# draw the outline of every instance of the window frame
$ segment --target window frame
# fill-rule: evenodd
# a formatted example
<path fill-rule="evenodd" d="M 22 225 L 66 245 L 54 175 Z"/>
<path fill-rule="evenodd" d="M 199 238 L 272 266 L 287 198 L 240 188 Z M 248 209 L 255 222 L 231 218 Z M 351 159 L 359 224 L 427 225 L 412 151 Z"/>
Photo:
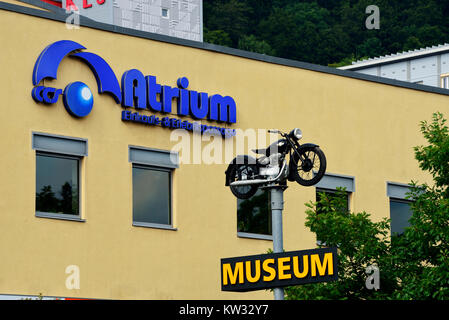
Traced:
<path fill-rule="evenodd" d="M 88 141 L 87 139 L 71 137 L 46 133 L 32 131 L 32 149 L 43 152 L 55 153 L 60 154 L 72 156 L 87 157 L 88 155 Z"/>
<path fill-rule="evenodd" d="M 411 212 L 410 218 L 413 213 L 411 210 L 411 205 L 414 201 L 407 200 L 398 198 L 390 197 L 389 198 L 389 206 L 390 230 L 390 237 L 395 236 L 393 235 L 400 236 L 404 233 L 405 230 L 404 229 L 401 233 L 397 233 L 393 234 L 392 227 L 391 207 L 391 203 L 392 201 L 398 203 L 407 204 L 409 205 L 409 209 Z"/>
<path fill-rule="evenodd" d="M 318 195 L 318 193 L 329 193 L 336 194 L 338 190 L 336 189 L 331 189 L 316 187 L 316 193 L 314 194 Z M 352 192 L 350 191 L 345 191 L 345 192 L 347 196 L 347 206 L 349 212 L 351 209 L 351 196 Z M 316 200 L 317 201 L 318 201 L 317 197 Z"/>
<path fill-rule="evenodd" d="M 85 222 L 85 214 L 83 211 L 83 199 L 82 186 L 84 182 L 84 174 L 83 172 L 84 160 L 88 155 L 88 141 L 87 139 L 48 133 L 32 131 L 31 134 L 31 145 L 33 150 L 35 150 L 34 159 L 35 163 L 34 178 L 34 207 L 35 217 L 74 221 L 81 222 Z M 62 158 L 73 159 L 78 160 L 78 215 L 53 213 L 38 211 L 36 209 L 36 182 L 37 168 L 36 166 L 38 154 Z"/>
<path fill-rule="evenodd" d="M 82 170 L 82 163 L 83 157 L 81 156 L 65 154 L 53 152 L 36 150 L 35 157 L 36 164 L 37 162 L 37 156 L 43 156 L 57 158 L 61 159 L 76 160 L 77 162 L 77 175 L 78 197 L 78 215 L 63 213 L 57 213 L 38 211 L 36 207 L 36 194 L 37 190 L 35 190 L 35 205 L 34 203 L 35 211 L 35 216 L 41 218 L 45 218 L 65 220 L 82 222 L 86 222 L 83 218 L 82 211 L 82 184 L 81 180 Z M 35 171 L 35 187 L 36 189 L 37 177 L 37 165 Z"/>
<path fill-rule="evenodd" d="M 163 7 L 161 7 L 161 17 L 164 19 L 170 19 L 170 12 L 169 8 Z M 166 10 L 167 14 L 165 17 L 163 14 L 164 10 Z"/>
<path fill-rule="evenodd" d="M 320 192 L 336 194 L 338 190 L 337 189 L 333 189 L 323 188 L 316 187 L 315 194 L 316 199 L 315 197 L 316 202 L 318 202 L 317 196 Z M 347 206 L 349 213 L 351 210 L 351 194 L 354 192 L 350 191 L 345 191 L 347 198 Z M 316 244 L 326 246 L 326 243 L 316 238 Z M 319 213 L 317 212 L 317 214 L 321 214 Z"/>
<path fill-rule="evenodd" d="M 170 224 L 164 224 L 145 222 L 134 221 L 134 184 L 133 177 L 131 177 L 132 181 L 132 226 L 139 227 L 162 229 L 175 231 L 178 229 L 174 227 L 173 200 L 173 168 L 162 167 L 151 165 L 141 164 L 143 163 L 132 162 L 132 172 L 134 168 L 154 171 L 167 172 L 169 175 L 169 195 L 168 193 L 169 199 L 169 218 Z M 131 175 L 133 176 L 133 171 Z"/>
<path fill-rule="evenodd" d="M 397 202 L 398 203 L 402 203 L 411 205 L 415 201 L 408 199 L 406 199 L 406 195 L 407 191 L 409 191 L 411 186 L 408 184 L 393 182 L 387 181 L 386 184 L 386 190 L 387 190 L 386 194 L 388 198 L 389 213 L 390 223 L 390 237 L 393 236 L 391 224 L 391 201 Z M 404 232 L 395 235 L 399 236 Z M 410 213 L 413 214 L 413 212 Z"/>
<path fill-rule="evenodd" d="M 449 89 L 449 73 L 443 73 L 445 74 L 440 74 L 440 87 L 446 89 Z M 448 88 L 445 87 L 444 85 L 445 79 L 448 79 Z"/>
<path fill-rule="evenodd" d="M 356 190 L 355 183 L 355 178 L 354 176 L 338 174 L 330 173 L 326 173 L 323 177 L 315 186 L 315 201 L 318 201 L 317 196 L 319 192 L 323 192 L 336 193 L 338 187 L 344 187 L 347 189 L 345 190 L 347 197 L 347 203 L 348 211 L 351 212 L 351 207 L 353 196 Z M 316 238 L 316 244 L 325 246 L 327 244 Z"/>

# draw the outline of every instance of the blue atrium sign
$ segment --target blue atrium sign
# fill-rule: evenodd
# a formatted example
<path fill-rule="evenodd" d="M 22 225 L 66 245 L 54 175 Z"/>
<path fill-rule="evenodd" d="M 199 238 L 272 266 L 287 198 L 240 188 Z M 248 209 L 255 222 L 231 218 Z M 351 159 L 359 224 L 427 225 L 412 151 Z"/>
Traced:
<path fill-rule="evenodd" d="M 221 122 L 231 124 L 236 123 L 236 103 L 232 97 L 218 94 L 210 95 L 208 93 L 189 90 L 189 79 L 181 76 L 177 81 L 177 87 L 157 83 L 156 77 L 151 75 L 145 76 L 141 71 L 134 69 L 126 71 L 121 78 L 121 87 L 114 72 L 106 61 L 96 54 L 82 51 L 86 48 L 78 43 L 68 40 L 62 40 L 53 43 L 46 47 L 39 56 L 35 64 L 32 78 L 34 87 L 31 94 L 34 100 L 39 103 L 50 104 L 56 103 L 62 94 L 65 108 L 73 117 L 81 118 L 87 116 L 92 110 L 94 101 L 92 92 L 88 86 L 82 82 L 78 81 L 68 84 L 64 90 L 56 88 L 39 85 L 44 79 L 56 79 L 59 65 L 64 57 L 68 56 L 79 59 L 88 65 L 96 78 L 99 94 L 106 93 L 112 96 L 117 104 L 121 104 L 125 108 L 134 108 L 138 111 L 146 109 L 157 113 L 168 114 L 172 113 L 173 99 L 176 103 L 178 116 L 190 116 L 195 119 Z M 205 125 L 175 118 L 166 117 L 160 118 L 154 115 L 149 116 L 127 110 L 122 112 L 122 120 L 153 125 L 204 132 L 211 129 L 217 130 L 226 137 L 235 135 L 235 129 Z"/>

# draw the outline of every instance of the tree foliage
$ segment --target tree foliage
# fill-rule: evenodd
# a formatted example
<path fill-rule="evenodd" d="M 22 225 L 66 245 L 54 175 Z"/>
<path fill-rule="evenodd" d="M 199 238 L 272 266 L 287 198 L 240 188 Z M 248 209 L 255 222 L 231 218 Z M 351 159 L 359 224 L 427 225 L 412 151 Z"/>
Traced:
<path fill-rule="evenodd" d="M 410 220 L 411 225 L 400 239 L 398 246 L 397 255 L 404 271 L 401 275 L 404 284 L 401 291 L 396 293 L 395 298 L 414 299 L 449 299 L 449 169 L 449 130 L 441 113 L 434 113 L 431 124 L 426 121 L 421 122 L 421 131 L 428 142 L 427 146 L 415 147 L 415 156 L 419 163 L 420 168 L 430 173 L 433 178 L 433 185 L 423 184 L 418 186 L 415 182 L 411 194 L 411 198 L 416 199 L 412 205 L 413 214 Z"/>
<path fill-rule="evenodd" d="M 245 50 L 324 65 L 337 65 L 366 57 L 371 57 L 445 43 L 449 37 L 449 20 L 444 18 L 449 14 L 449 0 L 424 0 L 396 1 L 378 0 L 375 4 L 380 8 L 380 29 L 367 30 L 364 22 L 369 15 L 365 13 L 366 6 L 374 4 L 369 0 L 221 0 L 204 0 L 204 41 Z"/>
<path fill-rule="evenodd" d="M 412 183 L 409 198 L 413 201 L 411 207 L 413 213 L 409 221 L 410 225 L 401 235 L 390 235 L 390 228 L 388 218 L 374 223 L 367 212 L 352 213 L 345 209 L 346 194 L 340 189 L 339 196 L 331 198 L 322 193 L 318 203 L 308 203 L 306 226 L 313 232 L 320 235 L 322 246 L 337 247 L 339 256 L 338 273 L 339 281 L 333 282 L 290 287 L 286 289 L 287 299 L 449 299 L 449 134 L 449 130 L 441 113 L 434 113 L 431 124 L 425 121 L 421 122 L 421 131 L 428 145 L 415 147 L 415 156 L 421 169 L 429 172 L 433 178 L 433 185 Z M 376 265 L 380 271 L 380 290 L 370 290 L 366 288 L 366 268 L 370 265 Z"/>
<path fill-rule="evenodd" d="M 51 185 L 43 186 L 40 192 L 36 193 L 36 210 L 42 212 L 62 213 L 71 214 L 78 214 L 78 202 L 77 191 L 73 189 L 69 182 L 65 182 L 61 187 L 61 189 L 58 193 L 58 195 L 53 192 Z"/>

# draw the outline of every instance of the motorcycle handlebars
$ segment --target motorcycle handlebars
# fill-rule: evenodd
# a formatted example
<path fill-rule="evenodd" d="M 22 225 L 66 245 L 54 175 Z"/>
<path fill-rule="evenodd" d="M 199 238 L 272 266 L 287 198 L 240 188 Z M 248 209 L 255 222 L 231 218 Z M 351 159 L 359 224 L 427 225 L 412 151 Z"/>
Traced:
<path fill-rule="evenodd" d="M 281 131 L 277 129 L 268 129 L 268 133 L 274 133 L 281 134 L 281 136 L 285 136 L 286 134 Z"/>

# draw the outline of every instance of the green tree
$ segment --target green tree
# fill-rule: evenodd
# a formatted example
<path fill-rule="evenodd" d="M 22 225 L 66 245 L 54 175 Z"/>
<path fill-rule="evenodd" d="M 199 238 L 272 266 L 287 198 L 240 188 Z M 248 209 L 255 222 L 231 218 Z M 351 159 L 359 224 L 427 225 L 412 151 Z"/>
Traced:
<path fill-rule="evenodd" d="M 351 213 L 344 209 L 343 201 L 346 201 L 344 193 L 340 190 L 340 196 L 329 198 L 323 193 L 318 203 L 308 203 L 306 226 L 313 232 L 319 234 L 323 245 L 337 247 L 339 259 L 338 272 L 339 280 L 335 282 L 304 285 L 286 288 L 287 299 L 449 299 L 449 146 L 449 131 L 442 113 L 434 113 L 431 124 L 426 121 L 421 121 L 421 131 L 428 145 L 414 147 L 416 158 L 421 169 L 430 173 L 433 179 L 432 185 L 412 183 L 409 197 L 413 202 L 411 207 L 413 213 L 409 221 L 410 225 L 403 234 L 390 236 L 389 220 L 385 219 L 374 223 L 367 212 Z M 368 290 L 365 286 L 365 267 L 376 264 L 380 271 L 380 290 Z"/>
<path fill-rule="evenodd" d="M 238 48 L 242 50 L 259 53 L 273 56 L 274 55 L 276 54 L 275 50 L 265 41 L 263 40 L 259 40 L 253 35 L 246 36 L 246 35 L 239 40 L 238 44 Z"/>
<path fill-rule="evenodd" d="M 400 238 L 397 255 L 402 266 L 401 278 L 403 283 L 400 290 L 396 293 L 395 297 L 401 299 L 449 299 L 449 162 L 449 130 L 446 124 L 446 120 L 441 113 L 434 113 L 431 124 L 426 121 L 421 121 L 421 131 L 429 145 L 415 147 L 415 155 L 421 169 L 430 173 L 433 178 L 433 185 L 424 184 L 418 185 L 414 183 L 410 198 L 416 199 L 412 205 L 413 214 L 410 220 L 411 225 Z"/>
<path fill-rule="evenodd" d="M 230 47 L 232 46 L 232 41 L 228 33 L 222 30 L 209 30 L 206 28 L 204 28 L 203 33 L 203 37 L 205 42 Z"/>
<path fill-rule="evenodd" d="M 205 1 L 203 4 L 205 13 L 204 18 L 205 26 L 210 30 L 222 30 L 229 35 L 233 47 L 237 47 L 238 40 L 241 36 L 249 31 L 251 20 L 250 22 L 251 9 L 245 1 L 231 0 L 220 0 L 218 1 Z"/>
<path fill-rule="evenodd" d="M 36 194 L 36 209 L 37 211 L 46 212 L 58 212 L 59 202 L 54 193 L 51 186 L 47 185 L 42 187 L 40 192 Z"/>
<path fill-rule="evenodd" d="M 370 0 L 209 0 L 204 2 L 204 23 L 207 30 L 204 34 L 205 41 L 237 48 L 243 48 L 238 42 L 252 35 L 259 41 L 263 41 L 271 47 L 277 56 L 325 65 L 353 58 L 358 60 L 365 56 L 371 57 L 415 49 L 447 42 L 449 35 L 449 19 L 444 18 L 449 15 L 449 1 L 423 0 L 398 1 L 378 0 L 374 3 Z M 380 10 L 380 29 L 367 30 L 364 22 L 368 16 L 365 12 L 366 6 L 376 4 Z M 247 47 L 256 52 L 261 52 L 253 46 Z M 224 41 L 223 35 L 230 37 Z"/>
<path fill-rule="evenodd" d="M 404 45 L 404 50 L 408 51 L 410 50 L 417 49 L 423 47 L 423 45 L 420 41 L 416 36 L 411 36 L 409 37 L 408 37 Z"/>
<path fill-rule="evenodd" d="M 314 2 L 303 2 L 291 4 L 281 8 L 274 8 L 270 16 L 260 22 L 259 28 L 260 34 L 260 38 L 266 40 L 276 51 L 280 57 L 291 58 L 298 60 L 320 63 L 330 59 L 330 52 L 338 52 L 343 42 L 339 41 L 334 41 L 337 34 L 332 28 L 329 23 L 331 19 L 329 11 L 325 8 L 321 8 Z M 345 35 L 339 32 L 338 35 Z"/>
<path fill-rule="evenodd" d="M 371 37 L 371 38 L 366 39 L 363 43 L 357 46 L 357 55 L 360 57 L 378 56 L 382 55 L 384 50 L 383 50 L 381 41 L 379 38 L 375 37 Z"/>
<path fill-rule="evenodd" d="M 306 226 L 313 232 L 320 235 L 321 246 L 338 247 L 338 274 L 339 280 L 335 282 L 312 284 L 290 287 L 285 290 L 288 299 L 383 299 L 393 294 L 397 288 L 396 273 L 390 252 L 389 223 L 387 219 L 377 222 L 372 222 L 367 212 L 351 213 L 346 208 L 346 195 L 343 189 L 339 189 L 335 196 L 330 197 L 321 192 L 319 202 L 306 204 L 308 208 L 306 212 Z M 365 285 L 365 280 L 367 276 L 365 272 L 366 267 L 377 263 L 382 275 L 381 291 L 368 290 Z"/>
<path fill-rule="evenodd" d="M 65 213 L 68 214 L 74 214 L 78 213 L 74 211 L 74 203 L 72 187 L 70 183 L 66 182 L 61 188 L 60 194 L 62 199 L 59 202 L 59 212 Z"/>

